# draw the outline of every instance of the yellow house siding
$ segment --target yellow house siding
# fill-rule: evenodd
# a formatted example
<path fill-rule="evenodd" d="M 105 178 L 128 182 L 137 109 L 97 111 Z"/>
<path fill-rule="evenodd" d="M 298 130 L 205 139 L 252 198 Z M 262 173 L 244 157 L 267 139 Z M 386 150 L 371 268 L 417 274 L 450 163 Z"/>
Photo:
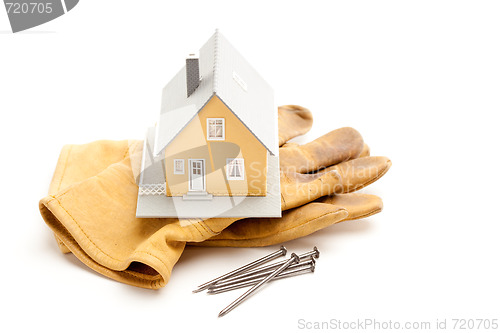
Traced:
<path fill-rule="evenodd" d="M 267 150 L 248 129 L 226 106 L 217 96 L 213 96 L 201 111 L 180 132 L 165 149 L 165 158 L 167 190 L 167 196 L 181 196 L 187 193 L 189 189 L 189 159 L 203 159 L 205 163 L 205 170 L 206 191 L 215 196 L 225 196 L 229 195 L 238 196 L 266 196 Z M 224 140 L 207 140 L 207 118 L 223 118 L 225 130 Z M 244 158 L 244 180 L 228 180 L 226 176 L 226 169 L 227 159 Z M 184 174 L 174 174 L 174 159 L 184 159 Z"/>

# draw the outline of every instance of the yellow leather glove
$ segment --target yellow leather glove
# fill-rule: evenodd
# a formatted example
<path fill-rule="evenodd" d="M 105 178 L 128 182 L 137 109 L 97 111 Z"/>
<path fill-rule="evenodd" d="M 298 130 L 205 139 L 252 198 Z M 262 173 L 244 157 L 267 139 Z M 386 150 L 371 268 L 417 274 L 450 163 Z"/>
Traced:
<path fill-rule="evenodd" d="M 338 196 L 328 197 L 332 193 L 359 188 L 379 178 L 391 165 L 386 158 L 363 158 L 336 164 L 338 158 L 317 162 L 318 168 L 300 169 L 296 171 L 282 170 L 282 207 L 287 210 L 282 219 L 246 219 L 228 229 L 237 219 L 226 218 L 198 219 L 139 219 L 135 217 L 137 194 L 138 189 L 134 178 L 140 167 L 142 141 L 98 141 L 84 145 L 67 145 L 62 150 L 49 191 L 49 195 L 40 201 L 40 211 L 48 226 L 52 228 L 62 252 L 71 252 L 86 265 L 98 272 L 113 279 L 136 286 L 155 289 L 165 285 L 187 242 L 204 245 L 231 246 L 263 246 L 306 235 L 316 230 L 340 221 L 374 213 L 381 209 L 380 199 L 373 197 L 361 196 L 353 197 Z M 289 105 L 279 109 L 280 139 L 281 144 L 295 136 L 305 133 L 313 123 L 309 110 Z M 280 156 L 307 156 L 311 159 L 318 158 L 310 154 L 317 145 L 331 145 L 341 153 L 351 149 L 349 143 L 337 145 L 329 140 L 351 141 L 345 134 L 357 136 L 357 132 L 351 129 L 342 129 L 308 145 L 301 146 L 289 145 L 280 149 Z M 328 167 L 312 175 L 303 172 Z M 320 201 L 306 204 L 316 198 Z M 360 178 L 359 174 L 370 175 Z"/>
<path fill-rule="evenodd" d="M 307 235 L 338 222 L 363 218 L 382 211 L 382 200 L 374 195 L 349 193 L 360 189 L 376 181 L 388 171 L 392 163 L 387 157 L 370 157 L 369 147 L 364 143 L 360 134 L 352 128 L 342 128 L 331 132 L 307 144 L 301 146 L 295 143 L 285 143 L 291 138 L 306 132 L 307 122 L 296 120 L 294 125 L 290 124 L 294 119 L 289 115 L 280 113 L 279 131 L 280 135 L 280 159 L 282 206 L 283 214 L 281 219 L 265 218 L 249 218 L 236 221 L 217 235 L 201 243 L 189 243 L 189 245 L 247 247 L 264 246 L 281 243 Z M 298 112 L 303 117 L 306 110 L 298 106 L 282 106 L 279 111 Z"/>

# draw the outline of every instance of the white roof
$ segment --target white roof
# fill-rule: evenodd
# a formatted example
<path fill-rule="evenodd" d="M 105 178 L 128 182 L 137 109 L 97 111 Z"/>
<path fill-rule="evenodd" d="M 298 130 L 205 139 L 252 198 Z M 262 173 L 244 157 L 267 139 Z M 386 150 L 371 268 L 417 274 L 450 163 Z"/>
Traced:
<path fill-rule="evenodd" d="M 163 89 L 161 113 L 157 126 L 154 154 L 159 155 L 164 149 L 183 129 L 214 95 L 218 96 L 226 105 L 267 149 L 273 155 L 278 155 L 277 118 L 277 109 L 274 105 L 274 94 L 272 89 L 238 52 L 217 30 L 199 51 L 199 62 L 201 81 L 197 89 L 188 97 L 186 91 L 186 74 L 184 66 Z"/>

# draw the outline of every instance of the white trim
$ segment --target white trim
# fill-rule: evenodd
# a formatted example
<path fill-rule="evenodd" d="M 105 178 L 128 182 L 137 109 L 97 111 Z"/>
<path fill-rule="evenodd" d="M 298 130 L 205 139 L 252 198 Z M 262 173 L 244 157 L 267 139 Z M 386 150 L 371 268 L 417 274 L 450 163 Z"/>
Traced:
<path fill-rule="evenodd" d="M 138 191 L 139 196 L 154 195 L 166 195 L 166 183 L 162 183 L 160 184 L 140 184 L 139 189 L 139 193 Z"/>
<path fill-rule="evenodd" d="M 225 139 L 225 119 L 223 118 L 207 118 L 206 131 L 207 129 L 207 141 L 224 141 Z M 214 121 L 221 120 L 222 122 L 222 138 L 215 137 L 213 138 L 209 136 L 209 121 L 211 121 L 212 120 L 216 120 Z"/>
<path fill-rule="evenodd" d="M 233 70 L 232 76 L 233 80 L 239 85 L 242 90 L 246 92 L 248 91 L 248 87 L 245 81 L 234 71 Z"/>
<path fill-rule="evenodd" d="M 188 159 L 188 176 L 189 185 L 188 183 L 189 189 L 189 191 L 202 191 L 206 191 L 206 166 L 205 159 Z M 191 183 L 192 174 L 192 170 L 191 165 L 192 161 L 202 161 L 202 165 L 203 165 L 201 174 L 203 178 L 203 182 L 202 183 L 203 187 L 201 190 L 199 189 L 194 189 L 194 190 L 191 188 L 192 182 Z"/>
<path fill-rule="evenodd" d="M 181 175 L 185 174 L 185 164 L 184 159 L 175 159 L 173 160 L 174 166 L 173 165 L 174 170 L 173 174 L 181 174 Z M 181 161 L 182 162 L 181 167 L 182 170 L 177 170 L 177 161 Z"/>
<path fill-rule="evenodd" d="M 146 167 L 145 162 L 146 162 L 146 158 L 148 151 L 148 144 L 147 146 L 148 140 L 148 135 L 147 130 L 145 137 L 145 139 L 143 143 L 143 149 L 141 163 L 141 168 L 139 182 L 141 184 L 143 183 L 144 173 Z"/>
<path fill-rule="evenodd" d="M 244 180 L 245 178 L 245 169 L 244 158 L 227 158 L 226 161 L 226 176 L 228 180 Z M 239 177 L 230 176 L 229 171 L 229 165 L 234 161 L 239 161 L 241 164 L 241 171 L 240 169 L 241 176 Z"/>
<path fill-rule="evenodd" d="M 66 5 L 65 0 L 61 0 L 63 10 L 65 14 L 67 13 L 67 9 Z"/>

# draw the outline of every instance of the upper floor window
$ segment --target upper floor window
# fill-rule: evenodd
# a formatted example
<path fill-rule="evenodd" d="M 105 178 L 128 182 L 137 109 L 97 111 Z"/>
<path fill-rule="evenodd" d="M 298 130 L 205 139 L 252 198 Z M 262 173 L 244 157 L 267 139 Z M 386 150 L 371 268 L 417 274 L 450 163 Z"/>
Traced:
<path fill-rule="evenodd" d="M 225 140 L 225 125 L 224 118 L 207 118 L 207 139 L 210 140 Z"/>

